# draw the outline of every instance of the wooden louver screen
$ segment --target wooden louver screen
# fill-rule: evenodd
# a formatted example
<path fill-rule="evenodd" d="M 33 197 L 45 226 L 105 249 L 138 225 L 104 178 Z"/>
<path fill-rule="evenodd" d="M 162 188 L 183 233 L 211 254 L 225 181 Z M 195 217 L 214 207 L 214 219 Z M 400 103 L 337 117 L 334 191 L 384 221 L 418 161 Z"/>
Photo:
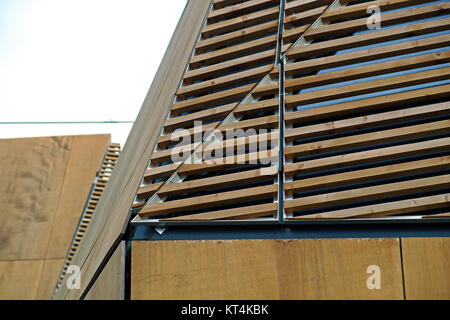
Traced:
<path fill-rule="evenodd" d="M 277 0 L 214 0 L 196 44 L 155 150 L 152 154 L 133 207 L 138 208 L 141 219 L 177 220 L 278 219 L 279 209 L 286 220 L 329 218 L 361 218 L 399 215 L 422 216 L 444 216 L 449 212 L 448 193 L 450 182 L 450 71 L 450 1 L 384 0 L 373 1 L 329 0 L 298 0 L 281 2 Z M 370 9 L 375 6 L 380 12 L 380 25 L 373 28 L 369 25 Z M 225 153 L 226 147 L 244 152 L 242 156 Z M 225 135 L 231 130 L 242 130 L 245 136 Z M 184 155 L 177 161 L 173 161 L 173 153 Z M 195 125 L 195 121 L 202 121 L 201 133 Z M 280 136 L 280 109 L 283 129 Z M 268 145 L 268 150 L 259 149 L 260 145 Z M 205 153 L 216 161 L 208 162 Z M 260 143 L 255 149 L 252 140 Z"/>

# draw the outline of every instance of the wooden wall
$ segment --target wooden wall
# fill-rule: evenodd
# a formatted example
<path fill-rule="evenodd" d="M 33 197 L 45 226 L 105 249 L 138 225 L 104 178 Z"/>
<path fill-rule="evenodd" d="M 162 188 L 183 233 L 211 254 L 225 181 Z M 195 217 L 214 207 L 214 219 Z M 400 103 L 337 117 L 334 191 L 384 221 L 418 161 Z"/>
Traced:
<path fill-rule="evenodd" d="M 168 241 L 146 241 L 132 242 L 131 299 L 392 299 L 450 299 L 450 277 L 448 273 L 450 269 L 450 238 L 385 238 L 383 239 L 319 239 L 285 240 L 248 240 Z M 371 274 L 367 273 L 367 268 L 373 264 L 380 268 L 381 289 L 368 289 L 367 281 Z"/>
<path fill-rule="evenodd" d="M 405 285 L 405 293 L 407 299 L 433 299 L 431 300 L 443 299 L 450 300 L 450 238 L 402 238 L 402 248 L 404 269 Z"/>
<path fill-rule="evenodd" d="M 110 139 L 110 135 L 87 135 L 83 136 L 72 136 L 14 139 L 0 140 L 0 207 L 0 299 L 49 299 L 53 292 L 65 257 L 104 153 Z"/>
<path fill-rule="evenodd" d="M 403 299 L 402 277 L 399 239 L 306 239 L 304 240 L 244 240 L 222 241 L 159 241 L 155 242 L 143 241 L 133 243 L 132 250 L 131 299 Z M 366 285 L 369 275 L 365 272 L 370 265 L 378 265 L 382 271 L 381 290 L 369 290 Z"/>
<path fill-rule="evenodd" d="M 85 298 L 87 300 L 123 300 L 125 291 L 125 242 L 122 241 L 110 259 L 89 291 Z"/>

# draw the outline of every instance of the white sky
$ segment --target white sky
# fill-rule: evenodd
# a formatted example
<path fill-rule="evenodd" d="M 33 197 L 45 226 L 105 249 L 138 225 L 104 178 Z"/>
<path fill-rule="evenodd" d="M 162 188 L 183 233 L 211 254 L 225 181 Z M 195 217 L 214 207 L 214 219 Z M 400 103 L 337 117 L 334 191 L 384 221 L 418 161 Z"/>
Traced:
<path fill-rule="evenodd" d="M 137 115 L 187 1 L 182 0 L 0 0 L 0 122 L 37 121 L 134 121 Z M 0 124 L 0 138 L 99 133 L 112 133 L 112 141 L 124 144 L 132 124 L 106 124 L 22 125 Z"/>

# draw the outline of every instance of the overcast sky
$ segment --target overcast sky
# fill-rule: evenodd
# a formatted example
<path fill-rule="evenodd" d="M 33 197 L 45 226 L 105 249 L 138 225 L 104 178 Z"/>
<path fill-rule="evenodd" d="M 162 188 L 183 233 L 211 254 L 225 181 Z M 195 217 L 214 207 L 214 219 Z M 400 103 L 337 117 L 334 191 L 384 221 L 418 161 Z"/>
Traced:
<path fill-rule="evenodd" d="M 144 0 L 0 0 L 0 122 L 59 121 L 134 121 L 184 8 L 187 0 L 168 0 L 164 1 Z M 112 133 L 113 141 L 124 144 L 132 124 L 22 125 L 0 124 L 0 138 L 58 135 L 95 133 Z"/>

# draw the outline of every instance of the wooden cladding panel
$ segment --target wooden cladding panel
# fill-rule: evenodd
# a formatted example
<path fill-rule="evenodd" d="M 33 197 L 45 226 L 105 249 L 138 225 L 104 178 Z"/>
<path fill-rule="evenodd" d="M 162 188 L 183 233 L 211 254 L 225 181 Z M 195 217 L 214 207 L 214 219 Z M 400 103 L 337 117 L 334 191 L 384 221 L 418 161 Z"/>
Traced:
<path fill-rule="evenodd" d="M 450 300 L 450 238 L 401 238 L 406 299 L 411 300 L 421 300 L 425 299 L 436 300 Z"/>
<path fill-rule="evenodd" d="M 305 299 L 403 299 L 402 273 L 400 257 L 399 239 L 316 239 L 292 240 L 287 240 L 173 241 L 144 241 L 132 243 L 131 299 Z M 378 265 L 382 271 L 382 290 L 369 290 L 366 284 L 369 276 L 366 271 L 370 265 Z"/>
<path fill-rule="evenodd" d="M 2 203 L 1 213 L 2 219 L 2 226 L 0 230 L 0 297 L 4 299 L 50 299 L 55 288 L 65 258 L 101 161 L 110 139 L 110 135 L 82 135 L 74 136 L 10 139 L 0 140 L 0 178 L 3 188 L 0 196 Z"/>
<path fill-rule="evenodd" d="M 111 177 L 112 173 L 120 154 L 120 145 L 118 144 L 110 143 L 104 155 L 100 168 L 97 172 L 97 177 L 95 182 L 94 180 L 93 191 L 89 196 L 85 209 L 82 211 L 82 215 L 77 227 L 76 226 L 75 234 L 64 262 L 63 268 L 60 272 L 59 278 L 57 282 L 57 287 L 60 287 L 65 279 L 66 271 L 79 247 L 89 225 L 93 217 L 94 212 L 100 198 L 108 182 Z M 52 292 L 56 288 L 52 287 Z M 95 150 L 91 150 L 92 153 Z"/>
<path fill-rule="evenodd" d="M 124 300 L 125 296 L 125 242 L 121 241 L 119 245 L 93 285 L 90 289 L 85 298 L 85 300 Z"/>

